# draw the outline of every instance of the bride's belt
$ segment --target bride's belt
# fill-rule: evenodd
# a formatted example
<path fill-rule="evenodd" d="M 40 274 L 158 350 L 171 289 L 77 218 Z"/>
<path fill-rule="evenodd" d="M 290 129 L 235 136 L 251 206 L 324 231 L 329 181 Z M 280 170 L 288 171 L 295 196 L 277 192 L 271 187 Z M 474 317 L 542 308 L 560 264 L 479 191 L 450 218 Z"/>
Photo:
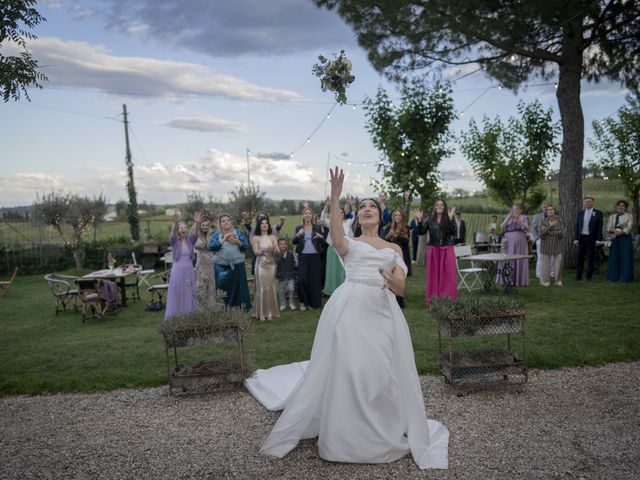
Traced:
<path fill-rule="evenodd" d="M 361 284 L 380 288 L 384 286 L 384 282 L 382 277 L 378 278 L 372 277 L 353 277 L 349 276 L 345 278 L 346 283 L 347 282 Z"/>

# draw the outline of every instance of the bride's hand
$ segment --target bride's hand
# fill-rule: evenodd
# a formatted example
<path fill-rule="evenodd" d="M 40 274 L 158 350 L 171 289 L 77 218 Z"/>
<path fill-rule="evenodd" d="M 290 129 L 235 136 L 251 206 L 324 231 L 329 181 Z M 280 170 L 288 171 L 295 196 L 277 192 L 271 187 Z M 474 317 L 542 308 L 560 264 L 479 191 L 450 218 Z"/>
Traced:
<path fill-rule="evenodd" d="M 343 188 L 344 178 L 344 174 L 343 170 L 336 166 L 335 171 L 330 169 L 330 174 L 331 196 L 333 198 L 339 198 Z"/>

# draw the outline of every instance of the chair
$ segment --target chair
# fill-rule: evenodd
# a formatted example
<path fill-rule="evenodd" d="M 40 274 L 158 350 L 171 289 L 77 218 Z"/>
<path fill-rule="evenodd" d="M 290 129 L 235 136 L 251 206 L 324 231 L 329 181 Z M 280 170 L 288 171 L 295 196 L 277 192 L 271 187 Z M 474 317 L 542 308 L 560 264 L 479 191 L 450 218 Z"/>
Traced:
<path fill-rule="evenodd" d="M 477 253 L 488 253 L 490 248 L 490 243 L 488 234 L 481 232 L 474 232 L 474 238 L 472 246 Z"/>
<path fill-rule="evenodd" d="M 14 271 L 9 281 L 0 281 L 0 296 L 3 296 L 7 294 L 10 288 L 16 277 L 18 271 L 18 267 L 15 267 Z"/>
<path fill-rule="evenodd" d="M 471 267 L 464 268 L 460 268 L 460 261 L 465 257 L 472 255 L 471 245 L 459 245 L 454 247 L 456 258 L 456 265 L 459 279 L 458 288 L 464 288 L 469 292 L 483 288 L 483 283 L 480 274 L 488 272 L 486 268 L 475 267 L 472 261 L 471 263 Z"/>
<path fill-rule="evenodd" d="M 172 251 L 167 251 L 159 260 L 164 261 L 165 267 L 165 269 L 170 269 L 173 262 L 173 258 Z"/>
<path fill-rule="evenodd" d="M 78 295 L 82 305 L 82 321 L 85 322 L 86 316 L 88 311 L 91 310 L 93 317 L 102 318 L 109 308 L 107 302 L 100 297 L 100 284 L 101 280 L 97 279 L 79 278 L 74 281 L 77 287 Z"/>
<path fill-rule="evenodd" d="M 155 269 L 144 269 L 143 265 L 138 264 L 136 257 L 135 252 L 132 252 L 132 258 L 134 266 L 139 269 L 138 276 L 138 283 L 147 285 L 147 287 L 151 287 L 151 284 L 147 278 L 155 273 Z M 138 292 L 138 300 L 140 298 Z"/>
<path fill-rule="evenodd" d="M 168 292 L 169 284 L 170 270 L 167 270 L 151 276 L 150 275 L 149 279 L 158 281 L 160 283 L 152 284 L 148 289 L 148 291 L 151 295 L 151 303 L 163 303 L 164 298 Z"/>
<path fill-rule="evenodd" d="M 72 287 L 70 281 L 74 281 L 79 277 L 64 275 L 49 274 L 44 277 L 47 282 L 50 289 L 56 300 L 55 314 L 62 312 L 66 312 L 68 306 L 72 306 L 74 311 L 78 311 L 78 290 Z"/>

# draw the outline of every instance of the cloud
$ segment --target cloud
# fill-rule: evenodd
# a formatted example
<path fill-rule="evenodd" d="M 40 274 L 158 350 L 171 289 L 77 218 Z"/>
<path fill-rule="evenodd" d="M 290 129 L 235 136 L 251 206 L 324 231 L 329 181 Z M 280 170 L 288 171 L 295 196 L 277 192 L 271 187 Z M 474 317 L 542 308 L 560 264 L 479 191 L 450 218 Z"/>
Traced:
<path fill-rule="evenodd" d="M 255 156 L 262 159 L 281 160 L 285 160 L 290 158 L 290 154 L 285 153 L 281 152 L 259 152 L 261 153 L 256 153 Z"/>
<path fill-rule="evenodd" d="M 154 163 L 150 164 L 136 164 L 134 172 L 138 200 L 162 204 L 184 202 L 188 193 L 195 191 L 206 195 L 211 194 L 226 201 L 227 195 L 241 184 L 247 184 L 246 157 L 210 149 L 200 157 L 173 164 Z M 30 205 L 38 194 L 61 190 L 85 196 L 105 195 L 109 202 L 114 203 L 118 200 L 126 198 L 126 188 L 127 174 L 124 168 L 117 170 L 107 167 L 88 167 L 59 175 L 40 172 L 20 172 L 13 174 L 0 175 L 0 206 Z M 259 186 L 271 199 L 298 198 L 321 199 L 324 191 L 324 176 L 319 182 L 317 172 L 296 160 L 250 159 L 251 182 Z"/>
<path fill-rule="evenodd" d="M 331 49 L 352 48 L 356 46 L 355 36 L 336 13 L 317 8 L 311 1 L 291 0 L 240 0 L 228 1 L 190 0 L 186 8 L 184 2 L 173 0 L 102 0 L 107 27 L 131 34 L 133 27 L 141 35 L 165 45 L 181 47 L 215 57 L 229 57 L 241 55 L 280 55 L 306 51 L 316 51 L 320 48 Z"/>
<path fill-rule="evenodd" d="M 156 96 L 169 98 L 183 96 L 201 96 L 253 100 L 285 102 L 302 100 L 301 96 L 295 92 L 287 90 L 260 86 L 253 84 L 234 76 L 215 74 L 203 66 L 191 63 L 158 60 L 144 57 L 113 56 L 106 48 L 82 42 L 68 41 L 48 37 L 34 40 L 29 43 L 29 49 L 42 66 L 49 79 L 46 85 L 97 89 L 110 94 L 129 96 Z"/>
<path fill-rule="evenodd" d="M 249 129 L 248 125 L 238 122 L 229 121 L 210 116 L 206 116 L 202 117 L 174 118 L 161 123 L 161 125 L 170 127 L 203 132 L 234 132 L 238 133 L 247 132 Z"/>

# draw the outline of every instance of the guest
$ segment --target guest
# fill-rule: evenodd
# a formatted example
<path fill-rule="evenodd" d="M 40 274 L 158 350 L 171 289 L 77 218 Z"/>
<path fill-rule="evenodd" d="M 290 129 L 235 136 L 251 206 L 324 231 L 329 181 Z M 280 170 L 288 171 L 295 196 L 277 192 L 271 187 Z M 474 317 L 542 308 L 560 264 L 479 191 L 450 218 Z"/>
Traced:
<path fill-rule="evenodd" d="M 226 214 L 219 216 L 218 227 L 211 237 L 209 247 L 214 253 L 213 260 L 215 264 L 217 288 L 223 290 L 226 295 L 224 300 L 226 305 L 240 307 L 247 311 L 251 311 L 251 306 L 245 266 L 245 253 L 250 248 L 247 240 L 238 228 L 234 228 L 231 217 Z"/>
<path fill-rule="evenodd" d="M 576 280 L 582 280 L 585 258 L 587 262 L 586 280 L 590 281 L 593 275 L 596 250 L 596 242 L 603 239 L 602 231 L 603 229 L 603 216 L 602 212 L 594 208 L 595 199 L 588 195 L 584 200 L 584 209 L 578 212 L 577 217 L 574 244 L 578 246 L 578 257 L 576 269 Z"/>
<path fill-rule="evenodd" d="M 411 259 L 409 249 L 409 229 L 407 225 L 407 220 L 404 211 L 400 209 L 395 209 L 391 215 L 391 224 L 385 230 L 384 238 L 390 243 L 394 243 L 399 246 L 402 252 L 403 260 L 407 268 L 407 276 L 411 276 Z M 396 298 L 400 307 L 404 309 L 405 305 L 404 297 L 396 295 Z"/>
<path fill-rule="evenodd" d="M 461 213 L 456 211 L 453 224 L 454 228 L 453 243 L 454 245 L 463 244 L 466 242 L 466 226 L 465 222 L 461 218 Z"/>
<path fill-rule="evenodd" d="M 194 217 L 196 224 L 197 239 L 194 246 L 196 254 L 196 264 L 195 268 L 196 282 L 196 297 L 199 307 L 208 309 L 212 308 L 215 302 L 215 266 L 213 262 L 213 256 L 208 247 L 209 243 L 209 236 L 210 222 L 208 218 L 201 216 L 199 212 L 195 212 Z"/>
<path fill-rule="evenodd" d="M 540 246 L 538 252 L 541 263 L 541 271 L 540 284 L 545 287 L 550 286 L 550 276 L 554 277 L 556 286 L 562 287 L 562 260 L 564 228 L 556 213 L 555 207 L 547 203 L 547 207 L 545 213 L 540 220 L 538 227 L 539 242 Z"/>
<path fill-rule="evenodd" d="M 498 243 L 499 234 L 498 225 L 498 219 L 497 215 L 492 215 L 491 217 L 491 221 L 489 224 L 488 228 L 488 232 L 490 243 Z"/>
<path fill-rule="evenodd" d="M 454 229 L 452 217 L 455 213 L 455 208 L 448 210 L 446 203 L 443 199 L 437 199 L 432 214 L 423 221 L 424 214 L 421 210 L 416 211 L 416 216 L 420 223 L 419 234 L 429 233 L 425 267 L 426 273 L 426 304 L 430 301 L 431 297 L 449 297 L 456 301 L 458 296 L 457 287 L 457 270 L 455 252 L 453 246 L 453 238 Z"/>
<path fill-rule="evenodd" d="M 170 275 L 165 316 L 165 320 L 172 316 L 192 312 L 197 306 L 195 291 L 196 281 L 193 263 L 195 256 L 194 246 L 197 240 L 196 224 L 195 222 L 190 233 L 185 222 L 179 221 L 176 214 L 169 238 L 169 243 L 172 249 L 173 261 Z"/>
<path fill-rule="evenodd" d="M 321 285 L 323 289 L 326 281 L 326 274 L 327 252 L 328 246 L 327 240 L 329 233 L 329 227 L 325 226 L 320 215 L 315 214 L 314 217 L 314 224 L 319 226 L 321 234 L 324 238 L 322 245 L 322 251 L 320 255 L 321 263 Z"/>
<path fill-rule="evenodd" d="M 419 239 L 418 228 L 419 223 L 414 214 L 414 218 L 411 221 L 409 227 L 411 233 L 412 255 L 412 263 L 416 263 Z"/>
<path fill-rule="evenodd" d="M 260 235 L 259 226 L 262 219 L 266 218 L 270 222 L 269 215 L 263 211 L 259 211 L 256 216 L 255 222 L 255 226 L 252 230 L 249 224 L 250 231 L 249 238 L 248 236 L 250 246 L 254 245 L 253 244 L 253 239 L 255 235 Z M 281 216 L 280 221 L 276 226 L 276 235 L 278 235 L 285 221 L 285 217 Z M 255 268 L 257 256 L 253 255 L 251 261 L 251 271 L 252 275 L 255 275 Z"/>
<path fill-rule="evenodd" d="M 632 233 L 634 224 L 633 217 L 627 210 L 629 203 L 623 199 L 616 202 L 616 212 L 609 217 L 607 227 L 607 231 L 611 244 L 609 254 L 607 273 L 607 279 L 616 282 L 632 282 L 634 274 L 633 269 L 634 264 L 633 255 Z"/>
<path fill-rule="evenodd" d="M 249 213 L 244 209 L 240 214 L 240 219 L 238 222 L 237 226 L 246 238 L 250 238 L 249 237 L 252 231 L 251 221 L 249 217 Z"/>
<path fill-rule="evenodd" d="M 277 303 L 276 282 L 276 264 L 274 258 L 274 254 L 278 248 L 277 239 L 272 233 L 272 229 L 268 219 L 263 217 L 260 221 L 256 228 L 257 232 L 252 241 L 252 249 L 257 259 L 255 270 L 255 279 L 256 289 L 254 301 L 253 315 L 260 320 L 270 320 L 275 317 L 279 316 Z"/>
<path fill-rule="evenodd" d="M 527 234 L 529 225 L 527 216 L 522 214 L 521 205 L 513 205 L 511 212 L 505 218 L 501 224 L 501 228 L 504 233 L 502 242 L 503 244 L 503 252 L 509 255 L 529 255 L 529 250 Z M 514 276 L 514 282 L 513 286 L 529 286 L 529 265 L 528 258 L 523 259 L 510 262 L 515 271 Z M 500 272 L 497 275 L 496 282 L 501 284 L 506 283 Z"/>
<path fill-rule="evenodd" d="M 279 283 L 279 288 L 280 310 L 283 311 L 286 307 L 286 295 L 288 292 L 289 302 L 289 306 L 292 311 L 296 311 L 295 300 L 295 274 L 296 264 L 294 255 L 289 250 L 289 243 L 287 238 L 280 238 L 278 241 L 278 251 L 274 258 L 277 266 L 276 273 L 276 278 Z"/>
<path fill-rule="evenodd" d="M 336 288 L 342 284 L 345 278 L 345 271 L 341 260 L 332 244 L 331 233 L 329 229 L 326 239 L 327 246 L 326 263 L 326 272 L 324 284 L 323 293 L 330 296 L 334 292 Z M 345 236 L 353 237 L 352 226 L 353 218 L 346 218 L 345 209 L 341 208 L 338 211 L 341 218 L 343 231 Z M 321 215 L 321 219 L 326 228 L 330 223 L 330 209 L 329 211 L 330 200 L 328 197 Z"/>
<path fill-rule="evenodd" d="M 541 279 L 541 267 L 542 263 L 541 254 L 541 248 L 540 229 L 542 222 L 547 216 L 547 209 L 550 205 L 549 201 L 541 203 L 541 211 L 533 217 L 530 227 L 530 240 L 536 244 L 536 255 L 537 259 L 536 264 L 536 278 Z M 551 270 L 551 276 L 553 276 L 553 270 Z"/>
<path fill-rule="evenodd" d="M 313 224 L 313 213 L 310 208 L 303 209 L 303 223 L 295 228 L 295 233 L 293 242 L 298 259 L 298 292 L 300 304 L 300 310 L 305 311 L 307 307 L 314 308 L 321 308 L 321 291 L 322 287 L 321 278 L 321 256 L 323 245 L 325 241 L 319 225 Z"/>

